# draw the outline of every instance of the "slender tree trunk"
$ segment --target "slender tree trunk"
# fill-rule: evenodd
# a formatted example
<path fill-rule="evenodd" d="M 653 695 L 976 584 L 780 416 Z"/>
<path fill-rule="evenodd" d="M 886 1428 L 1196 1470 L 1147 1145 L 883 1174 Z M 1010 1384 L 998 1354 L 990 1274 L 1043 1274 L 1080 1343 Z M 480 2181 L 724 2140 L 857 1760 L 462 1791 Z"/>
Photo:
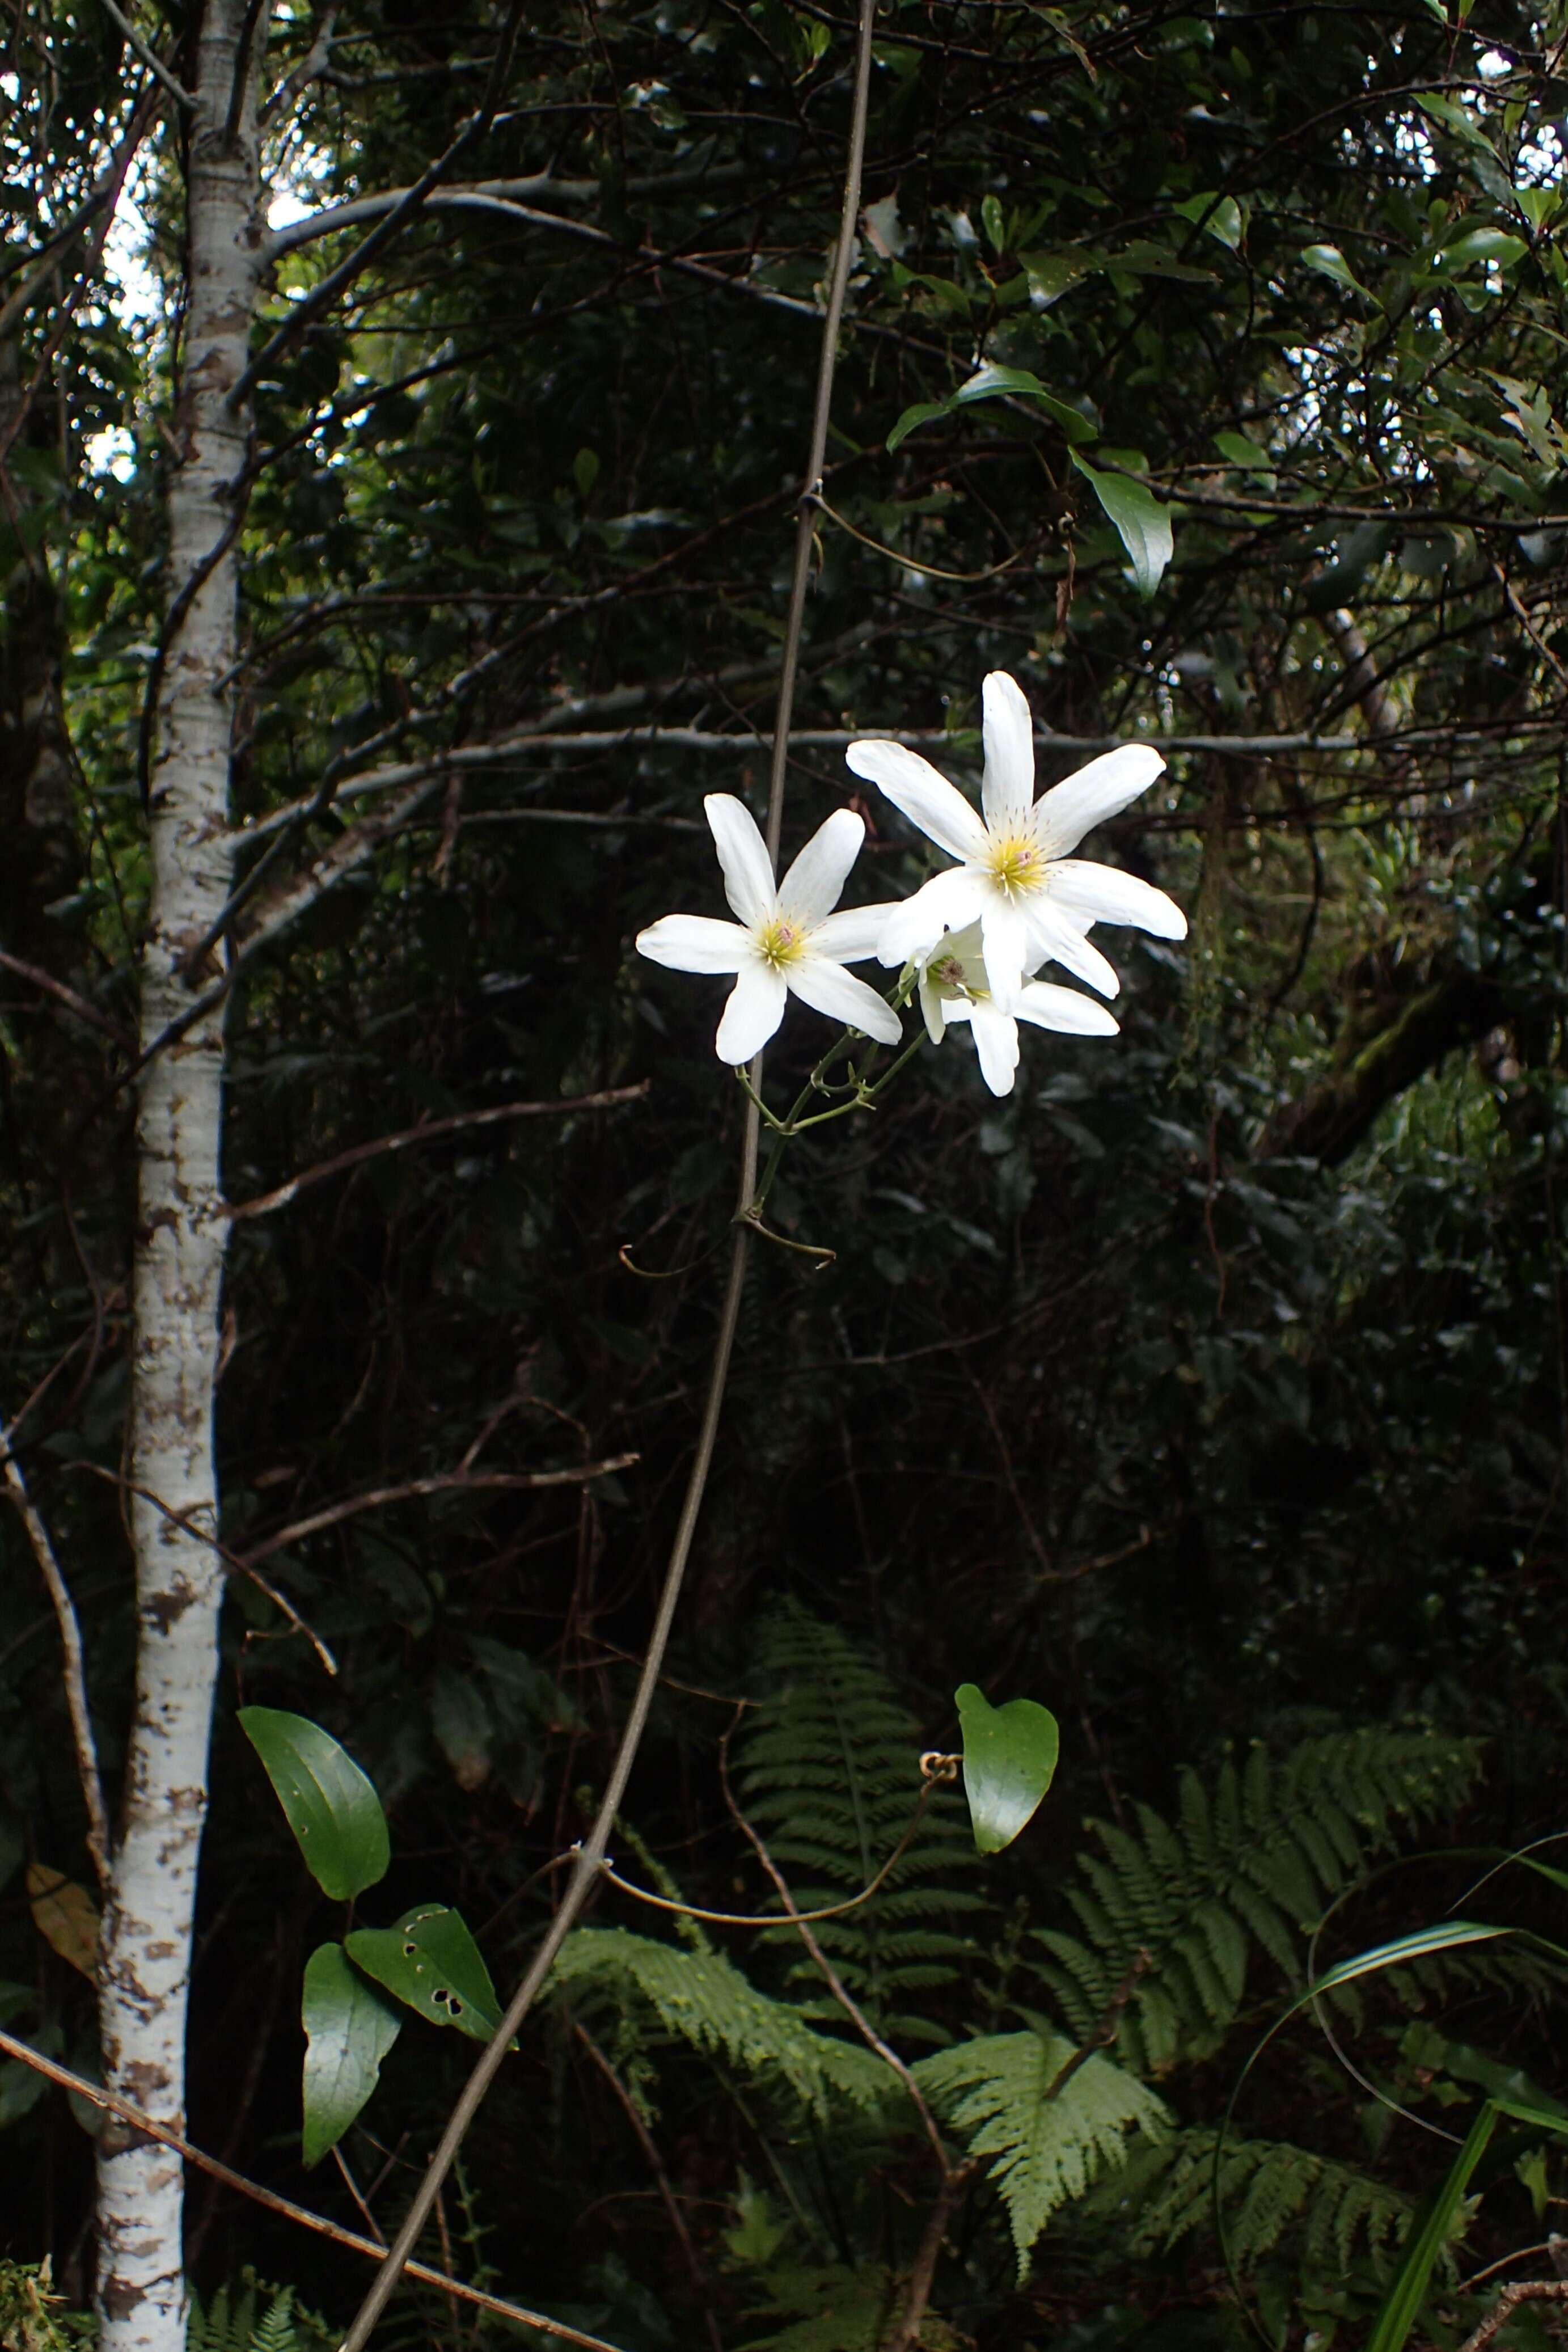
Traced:
<path fill-rule="evenodd" d="M 184 2129 L 185 2032 L 198 1853 L 207 1806 L 207 1768 L 223 1583 L 218 1557 L 202 1533 L 217 1528 L 212 1433 L 225 1228 L 219 1167 L 224 1061 L 221 1007 L 147 1066 L 139 1097 L 139 1216 L 133 1286 L 136 1330 L 131 1459 L 139 1616 L 137 1689 L 118 1843 L 99 1955 L 105 2083 L 176 2128 Z M 245 368 L 260 276 L 259 177 L 253 97 L 235 98 L 245 0 L 205 0 L 187 171 L 188 303 L 170 509 L 169 594 L 173 600 L 202 574 L 167 652 L 150 802 L 152 890 L 141 963 L 141 1035 L 150 1045 L 212 971 L 187 976 L 181 967 L 223 907 L 231 881 L 228 783 L 236 626 L 236 568 L 232 548 L 214 563 L 246 455 L 246 421 L 225 404 Z M 99 2143 L 98 2293 L 103 2352 L 183 2352 L 183 2168 L 172 2153 L 112 2126 Z"/>

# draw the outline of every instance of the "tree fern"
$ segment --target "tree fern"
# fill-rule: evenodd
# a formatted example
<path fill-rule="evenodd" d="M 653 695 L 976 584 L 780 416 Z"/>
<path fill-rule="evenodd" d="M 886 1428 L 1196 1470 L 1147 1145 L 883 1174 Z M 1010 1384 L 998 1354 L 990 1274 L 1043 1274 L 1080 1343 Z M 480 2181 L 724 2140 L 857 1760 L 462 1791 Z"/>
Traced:
<path fill-rule="evenodd" d="M 920 1795 L 919 1754 L 925 1741 L 882 1674 L 837 1630 L 788 1602 L 765 1620 L 754 1652 L 753 1683 L 767 1695 L 748 1717 L 739 1752 L 740 1797 L 803 1909 L 822 1907 L 869 1885 L 906 1830 Z M 897 2039 L 931 2042 L 944 2037 L 922 2004 L 954 1980 L 971 1948 L 953 1923 L 985 1907 L 983 1897 L 966 1885 L 977 1864 L 958 1800 L 943 1790 L 934 1797 L 915 1839 L 876 1895 L 862 1906 L 814 1930 L 847 1986 L 883 2029 Z M 803 1956 L 790 1976 L 804 1987 L 821 1982 Z"/>
<path fill-rule="evenodd" d="M 1285 2142 L 1228 2138 L 1221 2159 L 1218 2192 L 1228 2249 L 1239 2268 L 1249 2268 L 1292 2235 L 1300 2240 L 1305 2259 L 1314 2270 L 1344 2273 L 1364 2254 L 1380 2266 L 1405 2237 L 1412 2210 L 1409 2200 L 1355 2168 Z M 1138 2168 L 1144 2178 L 1127 2182 L 1134 2209 L 1133 2242 L 1135 2251 L 1167 2250 L 1194 2232 L 1214 2232 L 1214 2131 L 1186 2130 Z"/>
<path fill-rule="evenodd" d="M 567 1939 L 556 1964 L 556 1980 L 580 1994 L 606 1999 L 622 2017 L 629 1992 L 641 1998 L 664 2030 L 709 2055 L 723 2057 L 747 2074 L 786 2086 L 803 2104 L 825 2120 L 834 2097 L 871 2108 L 885 2099 L 891 2078 L 869 2051 L 814 2030 L 799 2008 L 761 1994 L 722 1953 L 685 1950 L 620 1929 L 579 1928 Z"/>
<path fill-rule="evenodd" d="M 1396 1825 L 1412 1825 L 1457 1807 L 1471 1787 L 1479 1765 L 1475 1742 L 1374 1727 L 1308 1740 L 1279 1761 L 1257 1747 L 1241 1768 L 1227 1762 L 1210 1795 L 1194 1771 L 1183 1772 L 1176 1822 L 1140 1805 L 1136 1835 L 1103 1822 L 1092 1825 L 1102 1852 L 1083 1857 L 1066 1897 L 1082 1934 L 1043 1930 L 1039 1938 L 1051 1958 L 1041 1971 L 1074 2034 L 1086 2039 L 1121 1998 L 1117 2032 L 1120 2053 L 1137 2072 L 1160 2072 L 1180 2058 L 1200 2058 L 1216 2047 L 1238 2013 L 1253 1945 L 1260 1947 L 1293 1983 L 1301 1979 L 1301 1935 L 1375 1853 L 1392 1845 Z"/>
<path fill-rule="evenodd" d="M 1082 2195 L 1097 2177 L 1127 2162 L 1129 2135 L 1135 2130 L 1159 2137 L 1169 2125 L 1166 2109 L 1145 2085 L 1104 2056 L 1092 2054 L 1062 2080 L 1075 2045 L 1051 2032 L 1025 2032 L 975 2039 L 920 2059 L 914 2071 L 922 2089 L 954 2128 L 965 2136 L 972 2156 L 995 2158 L 989 2172 L 1006 2205 L 1022 2278 L 1030 2249 L 1053 2210 Z"/>

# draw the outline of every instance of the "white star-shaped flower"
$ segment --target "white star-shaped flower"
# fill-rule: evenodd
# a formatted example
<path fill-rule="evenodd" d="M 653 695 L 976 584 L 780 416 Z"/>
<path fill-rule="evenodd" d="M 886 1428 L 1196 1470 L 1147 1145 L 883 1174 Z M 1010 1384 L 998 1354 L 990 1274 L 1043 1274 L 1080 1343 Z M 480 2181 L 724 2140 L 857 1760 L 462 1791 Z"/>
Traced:
<path fill-rule="evenodd" d="M 946 934 L 922 960 L 918 976 L 918 996 L 928 1035 L 940 1044 L 947 1027 L 959 1022 L 970 1024 L 984 1080 L 995 1096 L 1011 1093 L 1019 1057 L 1019 1021 L 1069 1034 L 1106 1036 L 1117 1034 L 1118 1024 L 1102 1005 L 1080 992 L 1030 979 L 1009 994 L 992 988 L 982 951 L 981 924 L 977 921 L 959 932 Z"/>
<path fill-rule="evenodd" d="M 777 885 L 766 845 L 750 814 L 737 798 L 723 793 L 706 796 L 704 804 L 722 869 L 727 898 L 739 922 L 677 914 L 664 917 L 637 935 L 638 952 L 668 968 L 704 973 L 737 975 L 715 1039 L 718 1057 L 732 1066 L 748 1062 L 777 1032 L 790 992 L 812 1008 L 884 1044 L 896 1044 L 902 1033 L 898 1017 L 877 992 L 845 969 L 846 963 L 875 957 L 893 904 L 832 912 L 864 837 L 863 820 L 847 808 L 835 812 L 808 842 Z"/>
<path fill-rule="evenodd" d="M 959 930 L 978 919 L 991 989 L 1003 996 L 1017 992 L 1026 972 L 1052 959 L 1109 997 L 1120 989 L 1116 972 L 1084 935 L 1096 920 L 1128 924 L 1166 939 L 1184 938 L 1186 919 L 1168 896 L 1120 869 L 1074 858 L 1070 854 L 1091 827 L 1123 810 L 1152 783 L 1166 764 L 1152 746 L 1127 744 L 1103 754 L 1035 801 L 1032 719 L 1024 694 L 1009 676 L 998 671 L 987 676 L 983 688 L 983 815 L 923 757 L 904 746 L 879 740 L 857 740 L 846 752 L 852 772 L 875 783 L 904 814 L 960 864 L 936 877 L 901 906 L 887 926 L 879 951 L 883 964 L 896 966 L 929 951 L 945 929 Z"/>

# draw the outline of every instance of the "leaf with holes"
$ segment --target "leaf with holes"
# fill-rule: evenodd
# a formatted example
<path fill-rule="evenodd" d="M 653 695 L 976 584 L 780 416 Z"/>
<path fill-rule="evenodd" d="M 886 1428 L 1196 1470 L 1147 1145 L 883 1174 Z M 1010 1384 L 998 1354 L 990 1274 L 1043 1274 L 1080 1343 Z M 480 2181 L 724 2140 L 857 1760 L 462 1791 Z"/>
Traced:
<path fill-rule="evenodd" d="M 1056 1720 L 1046 1707 L 1026 1698 L 1016 1698 L 994 1708 L 977 1686 L 967 1683 L 955 1693 L 962 1733 L 964 1781 L 977 1848 L 984 1854 L 998 1852 L 1012 1842 L 1030 1821 L 1050 1787 L 1058 1761 L 1059 1734 Z"/>
<path fill-rule="evenodd" d="M 26 1890 L 35 1927 L 59 1957 L 90 1980 L 94 1977 L 99 1929 L 99 1914 L 89 1890 L 45 1864 L 30 1864 L 26 1874 Z"/>
<path fill-rule="evenodd" d="M 253 1706 L 239 1711 L 238 1720 L 264 1765 L 311 1874 L 329 1897 L 346 1901 L 384 1876 L 390 1859 L 390 1840 L 384 1814 L 373 1785 L 336 1740 L 308 1719 L 279 1710 Z"/>
<path fill-rule="evenodd" d="M 454 2027 L 477 2040 L 488 2041 L 500 2021 L 501 2007 L 484 1959 L 460 1916 L 444 1906 L 428 1905 L 411 1909 L 392 1928 L 354 1930 L 345 1939 L 345 1948 L 352 1962 L 389 1992 L 434 2023 Z"/>
<path fill-rule="evenodd" d="M 371 1981 L 350 1963 L 340 1945 L 325 1943 L 311 1955 L 304 1971 L 301 2016 L 308 2043 L 303 2070 L 303 2160 L 308 2169 L 329 2152 L 363 2107 L 377 2084 L 381 2064 L 401 2031 L 402 2017 Z"/>
<path fill-rule="evenodd" d="M 1154 595 L 1175 549 L 1170 514 L 1140 481 L 1095 469 L 1073 448 L 1068 451 L 1073 465 L 1090 484 L 1126 549 L 1138 591 L 1146 599 Z"/>

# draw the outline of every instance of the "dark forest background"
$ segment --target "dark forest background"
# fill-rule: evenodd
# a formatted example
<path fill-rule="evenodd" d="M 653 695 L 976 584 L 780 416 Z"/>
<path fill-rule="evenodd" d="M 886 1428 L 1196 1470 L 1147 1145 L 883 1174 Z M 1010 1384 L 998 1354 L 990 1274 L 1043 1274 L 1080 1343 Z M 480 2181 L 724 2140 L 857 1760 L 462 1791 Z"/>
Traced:
<path fill-rule="evenodd" d="M 1127 934 L 1119 1038 L 1029 1036 L 1011 1098 L 986 1092 L 966 1044 L 925 1054 L 874 1118 L 848 1120 L 792 1151 L 770 1203 L 786 1235 L 834 1253 L 756 1252 L 712 1488 L 669 1671 L 617 1843 L 618 1869 L 712 1907 L 765 1907 L 717 1781 L 717 1748 L 739 1697 L 741 1782 L 802 1901 L 855 1890 L 896 1842 L 963 1681 L 1048 1704 L 1062 1725 L 1052 1793 L 1020 1843 L 993 1862 L 945 1790 L 886 1890 L 827 1940 L 884 2032 L 913 2057 L 1036 2027 L 1103 2037 L 1172 2117 L 1174 2137 L 1099 2141 L 1020 2268 L 998 2186 L 982 2169 L 951 2219 L 920 2341 L 1074 2349 L 1246 2340 L 1207 2195 L 1214 2133 L 1244 2058 L 1312 1962 L 1305 1935 L 1333 1896 L 1319 1963 L 1443 1916 L 1486 1865 L 1473 1857 L 1558 1832 L 1565 1804 L 1564 718 L 1568 707 L 1564 204 L 1567 17 L 1501 0 L 1373 6 L 903 1 L 879 20 L 862 220 L 809 607 L 785 844 L 856 791 L 841 745 L 864 729 L 941 730 L 938 766 L 972 783 L 980 686 L 1004 667 L 1030 696 L 1043 776 L 1145 735 L 1166 750 L 1161 783 L 1089 845 L 1186 907 L 1181 948 Z M 395 785 L 427 781 L 333 891 L 247 963 L 232 1002 L 225 1174 L 235 1204 L 422 1124 L 639 1087 L 608 1109 L 505 1118 L 361 1158 L 235 1225 L 226 1291 L 222 1532 L 331 1648 L 339 1673 L 243 1575 L 233 1579 L 194 1986 L 191 2137 L 244 2170 L 359 2225 L 346 2175 L 299 2156 L 300 1966 L 342 1924 L 301 1865 L 235 1724 L 246 1703 L 326 1724 L 364 1765 L 392 1824 L 393 1862 L 366 1916 L 434 1894 L 466 1918 L 503 1989 L 516 1980 L 603 1779 L 690 1455 L 712 1338 L 743 1104 L 711 1053 L 716 985 L 655 971 L 632 953 L 636 929 L 673 908 L 720 911 L 700 797 L 725 789 L 759 805 L 816 354 L 819 292 L 837 218 L 853 27 L 808 2 L 362 0 L 272 119 L 273 322 L 325 279 L 369 215 L 318 216 L 408 186 L 444 149 L 508 40 L 505 97 L 465 183 L 495 205 L 431 197 L 350 287 L 267 362 L 246 525 L 236 822 L 279 838 L 278 815 L 337 782 L 238 919 L 241 938 Z M 160 625 L 169 373 L 179 352 L 180 141 L 165 123 L 141 148 L 108 249 L 32 285 L 129 101 L 131 53 L 93 7 L 9 12 L 3 132 L 16 239 L 0 308 L 0 400 L 33 394 L 9 454 L 0 642 L 0 1276 L 3 1410 L 69 1565 L 107 1769 L 133 1670 L 133 1614 L 120 1500 L 133 1221 L 133 963 L 142 883 L 136 744 Z M 854 2352 L 880 2342 L 930 2210 L 918 2134 L 784 2083 L 779 2054 L 716 2024 L 706 2040 L 649 1990 L 645 1954 L 570 1977 L 489 2100 L 441 2217 L 439 2259 L 632 2351 L 701 2341 Z M 1545 1963 L 1435 1961 L 1371 1988 L 1333 2030 L 1296 2020 L 1253 2077 L 1236 2121 L 1251 2153 L 1224 2176 L 1245 2304 L 1271 2344 L 1360 2342 L 1414 2208 L 1489 2084 L 1564 2099 L 1560 1990 Z M 10 1515 L 0 1524 L 0 2004 L 91 2072 L 91 1992 L 41 1933 L 29 1863 L 88 1881 L 53 1618 Z M 1 2237 L 86 2301 L 90 2145 L 65 2096 L 0 2068 Z M 466 2072 L 470 2045 L 409 2026 L 343 2156 L 384 2228 Z M 343 2256 L 208 2184 L 194 2189 L 192 2272 L 208 2305 L 248 2264 L 340 2323 L 361 2283 Z M 1499 2155 L 1424 2326 L 1456 2343 L 1484 2305 L 1464 2286 L 1562 2220 L 1563 2159 L 1521 2133 Z M 1143 482 L 1174 520 L 1174 558 L 1150 595 L 1072 462 Z M 741 1930 L 706 1931 L 741 1978 L 834 2032 L 799 1948 Z M 883 802 L 854 887 L 901 896 L 928 869 Z M 388 2342 L 490 2341 L 489 2324 L 411 2294 Z M 786 1099 L 823 1041 L 797 1009 L 768 1056 Z M 281 90 L 326 21 L 284 8 L 268 59 Z M 1495 1915 L 1561 1931 L 1562 1890 L 1488 1890 Z M 607 1887 L 595 1928 L 671 1943 L 679 1931 Z M 1045 390 L 950 404 L 983 363 L 1026 371 Z M 632 1456 L 591 1480 L 532 1490 L 483 1483 Z M 144 36 L 177 60 L 190 27 L 150 6 Z"/>

